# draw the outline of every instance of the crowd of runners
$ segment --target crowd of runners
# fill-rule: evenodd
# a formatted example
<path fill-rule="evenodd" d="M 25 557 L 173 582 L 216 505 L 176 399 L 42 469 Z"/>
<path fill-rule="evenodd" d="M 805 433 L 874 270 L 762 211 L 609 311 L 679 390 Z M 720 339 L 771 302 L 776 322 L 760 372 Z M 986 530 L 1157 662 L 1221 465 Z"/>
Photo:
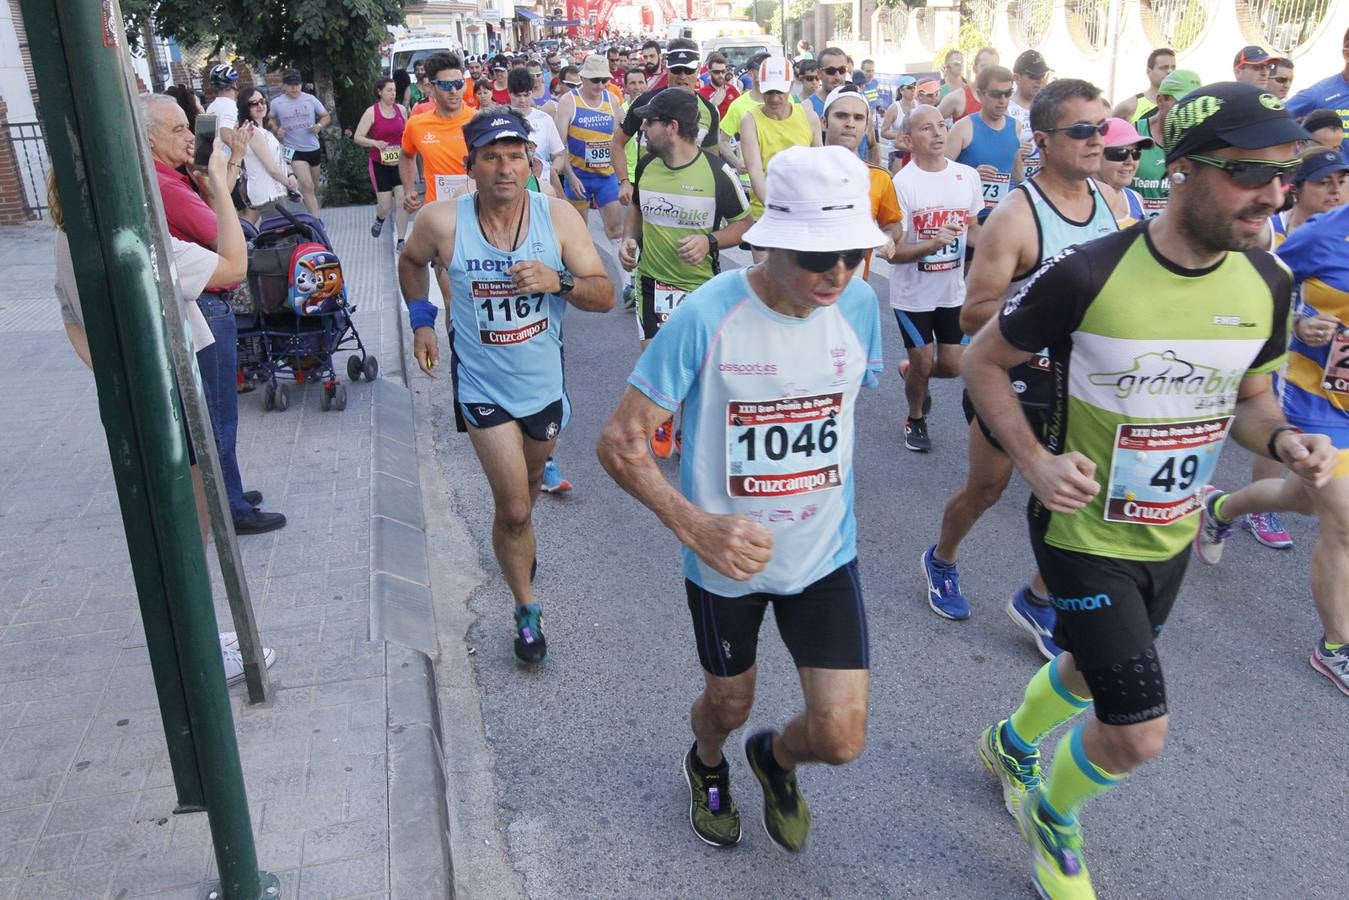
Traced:
<path fill-rule="evenodd" d="M 759 627 L 769 606 L 801 676 L 804 710 L 781 728 L 748 735 L 743 750 L 763 793 L 762 823 L 773 842 L 794 853 L 806 845 L 811 813 L 796 776 L 802 763 L 847 764 L 864 750 L 870 649 L 858 566 L 852 465 L 858 392 L 883 377 L 881 304 L 865 276 L 876 258 L 888 262 L 889 304 L 904 345 L 904 446 L 928 453 L 931 378 L 963 379 L 969 469 L 917 564 L 932 612 L 955 621 L 971 616 L 957 569 L 962 542 L 1019 471 L 1031 488 L 1026 576 L 1006 606 L 1046 659 L 1006 717 L 969 736 L 1032 850 L 1032 881 L 1043 897 L 1094 897 L 1077 813 L 1162 750 L 1169 711 L 1158 642 L 1192 556 L 1212 566 L 1239 525 L 1272 549 L 1313 540 L 1311 596 L 1324 630 L 1310 650 L 1311 667 L 1349 696 L 1349 161 L 1349 31 L 1344 36 L 1346 69 L 1293 94 L 1293 64 L 1254 46 L 1237 52 L 1231 79 L 1207 83 L 1161 48 L 1146 60 L 1147 88 L 1121 101 L 1027 50 L 1005 69 L 993 50 L 946 56 L 939 79 L 881 87 L 870 64 L 828 47 L 809 58 L 755 57 L 742 75 L 689 40 L 598 49 L 576 62 L 553 54 L 473 60 L 441 53 L 426 60 L 417 83 L 430 104 L 399 135 L 402 202 L 418 214 L 397 263 L 420 369 L 432 378 L 449 368 L 458 430 L 467 432 L 493 493 L 492 545 L 514 602 L 514 653 L 527 666 L 542 663 L 548 648 L 532 583 L 536 561 L 532 511 L 540 490 L 566 489 L 552 455 L 572 412 L 563 374 L 563 312 L 630 308 L 642 352 L 603 434 L 567 436 L 574 451 L 595 444 L 606 472 L 680 539 L 691 627 L 705 682 L 690 711 L 692 741 L 683 758 L 692 830 L 706 843 L 728 847 L 742 837 L 724 742 L 751 714 Z M 1251 483 L 1221 491 L 1209 482 L 1228 436 L 1253 456 Z M 1316 518 L 1320 533 L 1290 536 L 1278 516 L 1293 510 Z M 723 253 L 738 246 L 752 251 L 753 265 L 722 272 Z M 1051 765 L 1041 766 L 1041 745 L 1064 725 Z M 598 209 L 605 235 L 596 247 L 583 220 Z M 623 283 L 609 278 L 601 255 L 612 256 Z M 677 485 L 659 462 L 678 455 Z"/>

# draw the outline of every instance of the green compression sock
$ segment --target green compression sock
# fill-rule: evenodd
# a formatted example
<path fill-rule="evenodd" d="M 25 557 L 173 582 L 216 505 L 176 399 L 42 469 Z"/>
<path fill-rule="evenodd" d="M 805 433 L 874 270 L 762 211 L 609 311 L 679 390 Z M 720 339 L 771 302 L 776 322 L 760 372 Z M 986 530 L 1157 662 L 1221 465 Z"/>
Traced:
<path fill-rule="evenodd" d="M 1026 688 L 1023 702 L 1009 718 L 1010 729 L 1022 745 L 1033 750 L 1048 733 L 1089 706 L 1091 701 L 1073 694 L 1059 678 L 1056 660 L 1047 663 L 1033 676 Z"/>
<path fill-rule="evenodd" d="M 1108 773 L 1089 760 L 1082 746 L 1081 736 L 1085 723 L 1080 723 L 1061 739 L 1057 747 L 1052 765 L 1041 795 L 1042 807 L 1062 824 L 1068 824 L 1075 820 L 1079 809 L 1089 800 L 1106 792 L 1122 781 L 1125 776 Z"/>

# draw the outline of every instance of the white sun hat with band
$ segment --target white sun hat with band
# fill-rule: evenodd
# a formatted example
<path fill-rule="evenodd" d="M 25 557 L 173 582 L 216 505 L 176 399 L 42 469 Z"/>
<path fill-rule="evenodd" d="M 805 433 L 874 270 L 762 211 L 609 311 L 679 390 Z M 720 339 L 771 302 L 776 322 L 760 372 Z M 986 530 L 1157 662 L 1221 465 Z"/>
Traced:
<path fill-rule="evenodd" d="M 766 194 L 763 216 L 745 232 L 742 240 L 752 246 L 762 248 L 833 252 L 876 248 L 885 244 L 888 238 L 876 225 L 871 212 L 870 175 L 866 166 L 854 153 L 841 146 L 811 147 L 796 146 L 781 151 L 770 160 L 766 177 Z"/>

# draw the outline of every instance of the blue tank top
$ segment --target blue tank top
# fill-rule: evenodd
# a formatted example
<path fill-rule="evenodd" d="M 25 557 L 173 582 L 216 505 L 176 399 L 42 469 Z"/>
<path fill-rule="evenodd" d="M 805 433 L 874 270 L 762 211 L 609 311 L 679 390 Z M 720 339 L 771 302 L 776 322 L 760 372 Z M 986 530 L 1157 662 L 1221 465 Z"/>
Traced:
<path fill-rule="evenodd" d="M 560 272 L 564 267 L 546 196 L 527 191 L 529 227 L 517 250 L 508 252 L 491 245 L 481 232 L 474 206 L 476 192 L 458 198 L 456 233 L 453 252 L 448 268 L 451 290 L 451 326 L 450 336 L 452 375 L 457 402 L 498 405 L 517 418 L 534 414 L 561 398 L 564 427 L 570 412 L 563 383 L 561 323 L 567 302 L 561 295 L 538 293 L 520 294 L 514 287 L 506 270 L 523 260 L 537 260 Z"/>
<path fill-rule="evenodd" d="M 990 211 L 1011 190 L 1010 177 L 1020 150 L 1018 122 L 1009 116 L 1004 118 L 1002 130 L 996 130 L 990 127 L 979 114 L 968 117 L 972 127 L 971 140 L 955 160 L 976 169 L 980 165 L 992 166 L 999 174 L 991 179 L 981 174 L 981 180 L 985 209 Z"/>

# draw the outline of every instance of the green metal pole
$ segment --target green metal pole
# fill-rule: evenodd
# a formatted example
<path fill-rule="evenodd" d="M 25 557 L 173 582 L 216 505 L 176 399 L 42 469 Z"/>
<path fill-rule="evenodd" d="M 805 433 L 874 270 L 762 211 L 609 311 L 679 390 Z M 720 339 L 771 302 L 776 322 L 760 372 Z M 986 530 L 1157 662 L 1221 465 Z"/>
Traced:
<path fill-rule="evenodd" d="M 151 167 L 135 111 L 120 9 L 115 0 L 21 0 L 58 190 L 61 195 L 97 385 L 101 417 L 106 433 L 155 680 L 182 807 L 206 806 L 225 899 L 276 897 L 276 879 L 259 873 L 204 556 L 167 336 L 161 285 L 174 289 L 159 197 L 146 189 Z"/>

